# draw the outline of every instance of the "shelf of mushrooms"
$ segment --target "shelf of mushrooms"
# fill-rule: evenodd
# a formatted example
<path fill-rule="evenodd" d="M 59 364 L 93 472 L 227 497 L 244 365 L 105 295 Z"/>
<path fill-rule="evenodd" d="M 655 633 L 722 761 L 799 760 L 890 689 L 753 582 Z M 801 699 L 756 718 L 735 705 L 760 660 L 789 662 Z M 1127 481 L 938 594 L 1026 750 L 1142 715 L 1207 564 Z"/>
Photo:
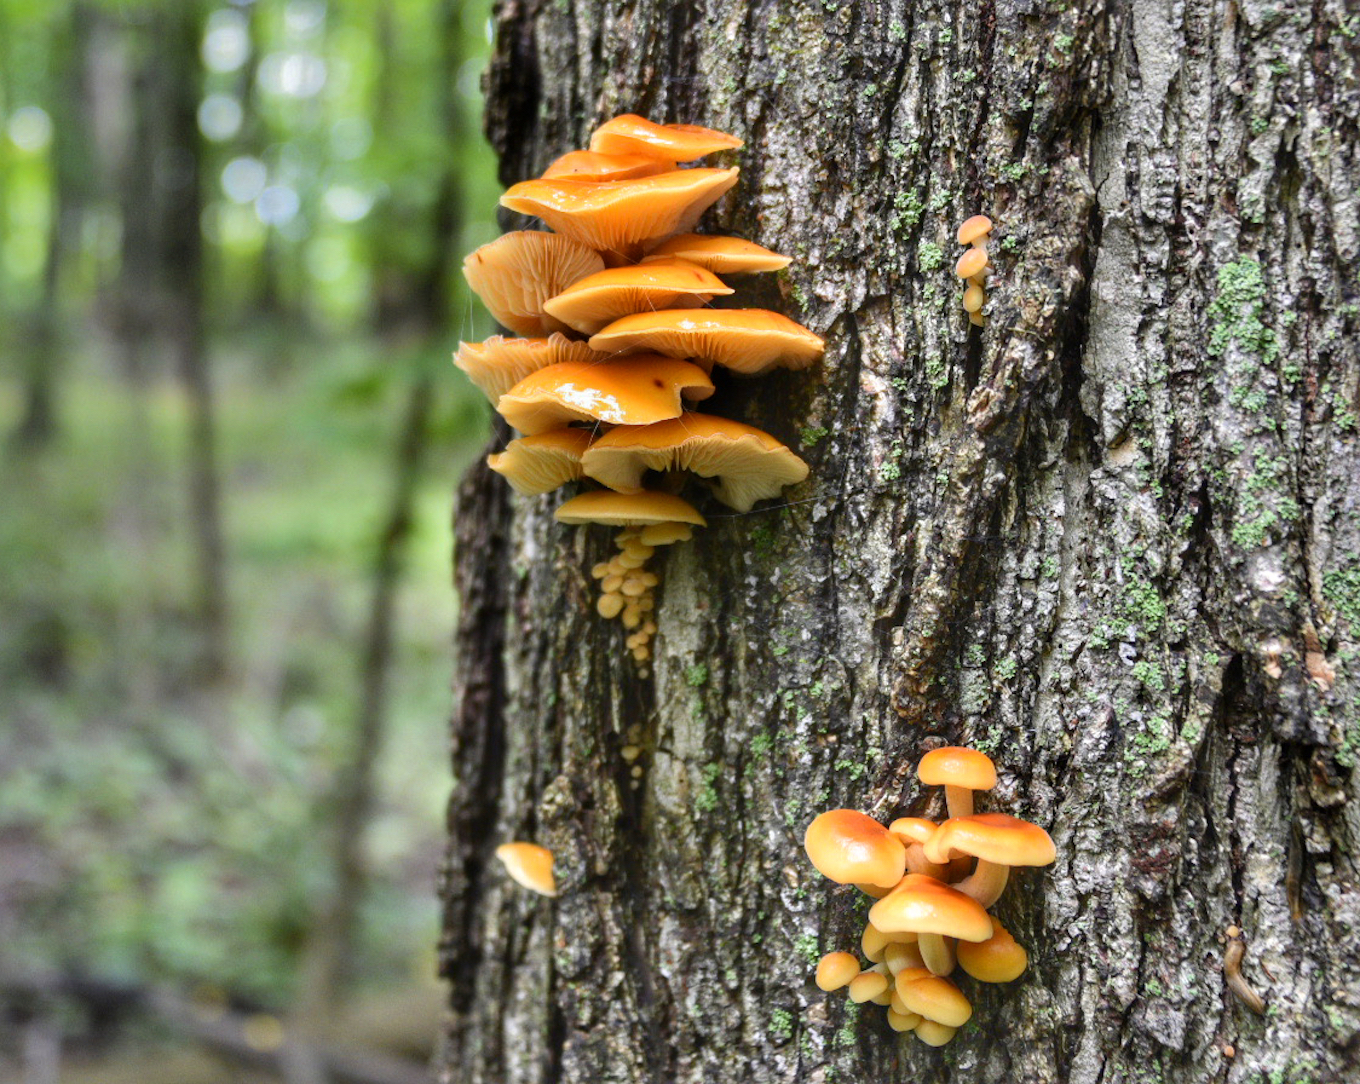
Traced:
<path fill-rule="evenodd" d="M 646 567 L 659 548 L 690 539 L 706 519 L 679 492 L 687 473 L 711 480 L 715 499 L 741 513 L 807 477 L 808 466 L 778 439 L 742 422 L 692 410 L 692 405 L 713 395 L 715 365 L 740 376 L 758 376 L 776 368 L 805 369 L 824 353 L 821 338 L 779 313 L 761 309 L 708 307 L 711 300 L 734 295 L 723 277 L 779 270 L 791 260 L 738 237 L 692 233 L 704 212 L 737 183 L 739 169 L 691 166 L 709 154 L 741 148 L 741 139 L 694 125 L 655 123 L 624 114 L 595 129 L 588 150 L 573 151 L 554 161 L 540 178 L 516 184 L 501 197 L 503 207 L 540 219 L 551 231 L 513 231 L 471 253 L 463 263 L 466 280 L 497 321 L 519 337 L 460 344 L 455 361 L 520 436 L 487 461 L 519 494 L 537 495 L 585 478 L 606 488 L 583 491 L 556 509 L 560 523 L 615 525 L 617 554 L 591 569 L 600 584 L 597 612 L 624 625 L 628 652 L 640 669 L 650 660 L 658 573 Z"/>
<path fill-rule="evenodd" d="M 995 766 L 986 755 L 966 747 L 941 747 L 924 755 L 917 770 L 922 783 L 944 787 L 948 817 L 941 825 L 922 818 L 902 817 L 886 826 L 855 810 L 837 809 L 820 814 L 805 831 L 805 850 L 813 865 L 830 880 L 856 886 L 875 899 L 859 945 L 869 964 L 863 968 L 858 957 L 846 951 L 829 952 L 818 964 L 814 981 L 824 992 L 844 988 L 856 1003 L 869 1001 L 886 1006 L 889 1026 L 900 1032 L 911 1031 L 926 1044 L 942 1047 L 972 1017 L 972 1004 L 948 976 L 958 967 L 978 982 L 1003 983 L 1019 978 L 1028 965 L 1027 953 L 988 911 L 1003 894 L 1012 867 L 1049 865 L 1056 859 L 1053 842 L 1043 828 L 1003 813 L 974 813 L 974 792 L 996 786 Z"/>

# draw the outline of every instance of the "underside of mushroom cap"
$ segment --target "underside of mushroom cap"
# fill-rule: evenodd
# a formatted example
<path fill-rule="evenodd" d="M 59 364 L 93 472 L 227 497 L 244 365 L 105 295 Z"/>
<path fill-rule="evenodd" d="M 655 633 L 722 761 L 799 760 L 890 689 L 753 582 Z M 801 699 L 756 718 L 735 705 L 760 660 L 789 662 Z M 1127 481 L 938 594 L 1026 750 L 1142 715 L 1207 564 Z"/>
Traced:
<path fill-rule="evenodd" d="M 803 481 L 808 475 L 808 465 L 774 437 L 756 428 L 732 420 L 696 413 L 686 413 L 677 418 L 645 426 L 622 426 L 603 435 L 582 461 L 586 474 L 615 490 L 633 492 L 641 489 L 645 470 L 684 470 L 719 480 L 714 490 L 719 500 L 738 511 L 749 511 L 756 501 L 778 496 L 784 486 Z"/>
<path fill-rule="evenodd" d="M 624 114 L 610 120 L 595 130 L 590 141 L 590 151 L 608 154 L 635 154 L 682 162 L 690 162 L 714 152 L 742 147 L 744 141 L 727 133 L 695 125 L 679 124 L 657 124 L 635 114 Z"/>
<path fill-rule="evenodd" d="M 534 436 L 526 436 L 510 442 L 504 452 L 488 456 L 487 463 L 491 469 L 503 475 L 516 491 L 524 495 L 536 495 L 551 491 L 570 481 L 579 480 L 583 474 L 581 460 L 591 441 L 591 430 L 565 428 L 550 431 Z"/>
<path fill-rule="evenodd" d="M 464 259 L 463 273 L 471 288 L 498 322 L 518 334 L 528 336 L 542 336 L 565 329 L 565 325 L 543 312 L 543 302 L 560 293 L 573 282 L 605 268 L 603 258 L 589 246 L 577 243 L 565 236 L 530 230 L 510 232 L 475 250 Z"/>
<path fill-rule="evenodd" d="M 696 400 L 707 398 L 714 390 L 711 380 L 697 365 L 655 355 L 640 355 L 601 363 L 562 363 L 532 373 L 500 398 L 496 408 L 512 427 L 527 435 L 535 435 L 577 421 L 593 420 L 618 425 L 644 425 L 678 416 L 683 411 L 682 398 Z"/>
<path fill-rule="evenodd" d="M 676 357 L 705 359 L 746 375 L 760 375 L 777 367 L 804 369 L 824 353 L 824 342 L 808 329 L 777 313 L 761 309 L 671 309 L 653 313 L 640 313 L 618 319 L 590 338 L 591 347 L 603 353 L 623 353 L 641 349 Z"/>
<path fill-rule="evenodd" d="M 649 491 L 637 494 L 622 494 L 611 491 L 594 491 L 581 494 L 567 501 L 556 510 L 555 517 L 559 522 L 570 524 L 600 524 L 630 527 L 660 524 L 681 523 L 706 527 L 706 520 L 695 508 L 682 498 L 671 494 Z"/>
<path fill-rule="evenodd" d="M 533 180 L 514 185 L 501 198 L 501 204 L 511 210 L 538 217 L 559 234 L 591 249 L 634 260 L 667 236 L 692 229 L 707 209 L 738 181 L 738 169 L 692 168 L 629 180 L 598 182 L 567 179 Z"/>
<path fill-rule="evenodd" d="M 545 338 L 508 338 L 497 335 L 479 343 L 460 343 L 453 362 L 487 398 L 494 405 L 502 395 L 530 374 L 551 365 L 567 362 L 605 362 L 606 358 L 589 348 L 586 343 L 569 339 L 558 331 Z"/>
<path fill-rule="evenodd" d="M 908 873 L 889 895 L 878 901 L 869 912 L 869 921 L 885 933 L 914 931 L 952 937 L 970 941 L 983 941 L 993 933 L 992 920 L 977 902 L 929 876 Z"/>
<path fill-rule="evenodd" d="M 673 258 L 603 270 L 580 280 L 543 304 L 545 311 L 576 330 L 591 334 L 624 315 L 673 307 L 702 305 L 714 297 L 735 292 L 710 271 L 682 259 Z"/>
<path fill-rule="evenodd" d="M 570 178 L 576 180 L 603 181 L 615 181 L 650 176 L 675 169 L 675 162 L 650 156 L 631 154 L 612 155 L 586 150 L 578 150 L 567 153 L 555 160 L 541 175 L 542 179 Z"/>
<path fill-rule="evenodd" d="M 681 258 L 699 265 L 716 274 L 745 274 L 780 270 L 791 263 L 791 258 L 776 253 L 755 243 L 731 236 L 687 233 L 672 237 L 660 243 L 645 257 L 644 262 L 667 258 Z"/>

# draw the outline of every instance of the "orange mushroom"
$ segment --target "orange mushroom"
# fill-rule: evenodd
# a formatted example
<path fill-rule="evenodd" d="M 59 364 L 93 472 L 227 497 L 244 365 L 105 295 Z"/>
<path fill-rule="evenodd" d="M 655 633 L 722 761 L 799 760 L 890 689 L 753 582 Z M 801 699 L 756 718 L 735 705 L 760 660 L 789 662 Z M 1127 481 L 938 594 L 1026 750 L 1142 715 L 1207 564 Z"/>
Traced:
<path fill-rule="evenodd" d="M 682 411 L 682 398 L 694 400 L 706 398 L 714 391 L 712 382 L 699 367 L 684 361 L 652 355 L 643 355 L 596 364 L 567 362 L 541 369 L 518 383 L 498 400 L 497 409 L 511 426 L 529 436 L 576 421 L 594 420 L 615 424 L 642 425 L 678 416 Z"/>
<path fill-rule="evenodd" d="M 808 465 L 778 440 L 758 429 L 729 419 L 691 412 L 670 420 L 643 426 L 620 426 L 600 438 L 582 461 L 585 474 L 620 492 L 633 492 L 641 489 L 645 470 L 684 470 L 719 479 L 714 491 L 719 500 L 740 512 L 749 511 L 756 501 L 778 496 L 784 486 L 802 481 L 808 475 Z"/>
<path fill-rule="evenodd" d="M 959 942 L 957 949 L 958 962 L 964 971 L 978 981 L 990 983 L 1005 983 L 1017 978 L 1027 969 L 1028 957 L 1024 948 L 1017 943 L 1009 932 L 993 918 L 994 932 L 992 937 L 982 943 Z"/>
<path fill-rule="evenodd" d="M 505 392 L 530 374 L 550 365 L 566 362 L 585 362 L 606 360 L 585 343 L 569 339 L 556 331 L 547 338 L 507 338 L 497 335 L 479 343 L 460 343 L 453 362 L 494 405 Z"/>
<path fill-rule="evenodd" d="M 498 846 L 495 852 L 496 856 L 504 865 L 509 876 L 522 886 L 542 895 L 555 897 L 557 893 L 553 871 L 553 853 L 542 846 L 526 842 L 511 842 Z"/>
<path fill-rule="evenodd" d="M 591 434 L 589 430 L 564 428 L 524 437 L 510 442 L 503 453 L 488 456 L 488 466 L 505 477 L 515 491 L 524 495 L 543 494 L 582 477 L 581 457 L 590 446 Z"/>
<path fill-rule="evenodd" d="M 614 261 L 634 261 L 667 236 L 692 229 L 701 215 L 737 182 L 739 170 L 692 168 L 626 180 L 598 182 L 560 178 L 524 181 L 510 188 L 500 199 L 502 205 L 517 212 L 538 217 L 559 234 L 591 249 L 609 253 Z M 553 295 L 569 284 L 562 282 Z"/>
<path fill-rule="evenodd" d="M 957 886 L 958 890 L 972 897 L 984 907 L 989 907 L 1000 897 L 1008 880 L 1009 868 L 1015 866 L 1046 866 L 1056 860 L 1055 847 L 1047 832 L 1032 823 L 1002 813 L 986 813 L 951 818 L 939 827 L 923 849 L 929 861 L 946 862 L 957 854 L 970 855 L 978 859 L 974 873 Z"/>
<path fill-rule="evenodd" d="M 563 503 L 555 512 L 555 519 L 560 522 L 575 525 L 596 523 L 617 526 L 643 526 L 651 524 L 679 523 L 706 526 L 705 518 L 684 499 L 671 494 L 648 491 L 636 494 L 622 494 L 609 491 L 592 491 L 578 495 Z"/>
<path fill-rule="evenodd" d="M 918 776 L 923 784 L 945 787 L 946 803 L 950 817 L 964 816 L 973 813 L 973 790 L 992 790 L 997 783 L 994 763 L 984 753 L 965 747 L 942 747 L 926 752 L 918 766 Z"/>
<path fill-rule="evenodd" d="M 985 241 L 993 227 L 993 222 L 987 215 L 979 214 L 970 217 L 961 224 L 957 232 L 957 240 L 959 244 L 970 245 L 981 241 Z"/>
<path fill-rule="evenodd" d="M 805 833 L 805 850 L 814 867 L 830 879 L 842 884 L 865 883 L 884 886 L 895 885 L 901 880 L 905 864 L 905 850 L 900 841 L 876 821 L 862 813 L 847 809 L 826 811 L 812 821 Z"/>
<path fill-rule="evenodd" d="M 690 162 L 714 152 L 743 147 L 743 141 L 727 133 L 694 125 L 680 124 L 657 124 L 635 114 L 624 114 L 610 120 L 595 130 L 590 141 L 590 151 L 608 154 L 634 154 L 681 162 Z"/>
<path fill-rule="evenodd" d="M 954 968 L 953 952 L 944 941 L 945 936 L 970 941 L 983 941 L 992 935 L 992 920 L 975 900 L 930 877 L 907 873 L 888 896 L 874 904 L 869 913 L 869 921 L 884 933 L 917 932 L 919 947 L 927 967 L 936 974 L 946 974 Z"/>
<path fill-rule="evenodd" d="M 578 331 L 590 334 L 598 331 L 619 317 L 635 313 L 679 306 L 704 305 L 715 296 L 728 295 L 735 292 L 712 273 L 699 266 L 680 259 L 667 259 L 607 269 L 585 277 L 544 303 L 544 311 Z"/>
<path fill-rule="evenodd" d="M 708 360 L 745 375 L 760 375 L 778 367 L 804 369 L 824 353 L 824 342 L 808 329 L 778 313 L 760 309 L 671 309 L 660 312 L 634 314 L 613 322 L 589 340 L 592 348 L 605 353 L 622 353 L 635 350 L 648 350 L 672 356 Z"/>
<path fill-rule="evenodd" d="M 699 265 L 716 274 L 740 274 L 775 271 L 790 265 L 791 258 L 776 253 L 759 245 L 733 236 L 697 234 L 690 233 L 672 237 L 660 243 L 645 257 L 644 262 L 668 258 L 680 258 Z"/>
<path fill-rule="evenodd" d="M 586 150 L 578 150 L 567 153 L 555 160 L 541 175 L 542 179 L 570 178 L 575 180 L 612 181 L 632 179 L 675 170 L 675 162 L 648 156 L 632 154 L 604 154 Z"/>
<path fill-rule="evenodd" d="M 543 312 L 543 302 L 559 293 L 572 283 L 604 268 L 604 261 L 590 246 L 577 243 L 566 237 L 540 231 L 523 230 L 505 234 L 473 251 L 464 260 L 463 273 L 471 288 L 498 322 L 520 335 L 539 336 L 565 329 L 565 325 Z"/>

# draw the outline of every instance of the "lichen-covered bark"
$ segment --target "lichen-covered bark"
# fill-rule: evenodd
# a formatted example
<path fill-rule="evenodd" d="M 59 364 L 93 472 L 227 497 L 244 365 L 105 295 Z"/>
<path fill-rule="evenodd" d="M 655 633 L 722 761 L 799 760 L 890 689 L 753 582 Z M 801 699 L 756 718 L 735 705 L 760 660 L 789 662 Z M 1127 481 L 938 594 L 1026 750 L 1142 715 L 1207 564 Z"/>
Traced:
<path fill-rule="evenodd" d="M 1360 816 L 1354 767 L 1360 744 L 1359 206 L 1360 20 L 1347 2 L 1156 0 L 668 3 L 501 2 L 488 125 L 508 183 L 530 175 L 616 112 L 709 124 L 744 136 L 742 184 L 711 222 L 796 257 L 777 282 L 744 287 L 749 302 L 780 308 L 828 338 L 826 363 L 808 372 L 726 384 L 711 405 L 799 444 L 813 474 L 782 506 L 711 516 L 712 527 L 665 558 L 654 674 L 641 682 L 624 660 L 618 628 L 593 616 L 588 570 L 608 538 L 553 525 L 555 498 L 513 499 L 479 467 L 465 481 L 458 517 L 462 619 L 443 964 L 453 989 L 443 1079 L 474 1082 L 944 1082 L 1339 1081 L 1360 1063 Z M 975 1019 L 938 1052 L 809 982 L 819 953 L 855 944 L 867 900 L 813 873 L 799 844 L 816 811 L 844 804 L 887 816 L 938 810 L 913 773 L 919 754 L 939 740 L 977 745 L 997 758 L 1003 779 L 989 806 L 1042 822 L 1058 843 L 1057 865 L 1017 876 L 998 913 L 1031 952 L 1032 970 L 1018 983 L 978 991 Z M 988 327 L 970 333 L 951 272 L 957 222 L 980 210 L 998 222 Z M 532 837 L 557 852 L 561 898 L 533 899 L 487 865 L 495 842 Z M 1246 980 L 1266 1001 L 1259 1017 L 1224 986 L 1224 929 L 1243 929 Z M 639 781 L 619 754 L 625 743 L 643 746 Z"/>

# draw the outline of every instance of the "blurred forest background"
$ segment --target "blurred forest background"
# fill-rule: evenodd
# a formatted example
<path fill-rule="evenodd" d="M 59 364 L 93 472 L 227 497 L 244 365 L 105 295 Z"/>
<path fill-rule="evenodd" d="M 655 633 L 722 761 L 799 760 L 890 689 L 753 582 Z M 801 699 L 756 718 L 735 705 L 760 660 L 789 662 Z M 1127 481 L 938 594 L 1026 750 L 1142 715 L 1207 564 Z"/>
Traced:
<path fill-rule="evenodd" d="M 455 342 L 491 333 L 461 285 L 461 255 L 496 235 L 494 165 L 479 128 L 489 4 L 439 0 L 0 0 L 0 1002 L 0 1081 L 167 1080 L 398 1080 L 429 1045 L 440 1005 L 431 963 L 437 930 L 434 886 L 448 781 L 450 487 L 487 434 L 486 408 L 448 361 Z"/>

